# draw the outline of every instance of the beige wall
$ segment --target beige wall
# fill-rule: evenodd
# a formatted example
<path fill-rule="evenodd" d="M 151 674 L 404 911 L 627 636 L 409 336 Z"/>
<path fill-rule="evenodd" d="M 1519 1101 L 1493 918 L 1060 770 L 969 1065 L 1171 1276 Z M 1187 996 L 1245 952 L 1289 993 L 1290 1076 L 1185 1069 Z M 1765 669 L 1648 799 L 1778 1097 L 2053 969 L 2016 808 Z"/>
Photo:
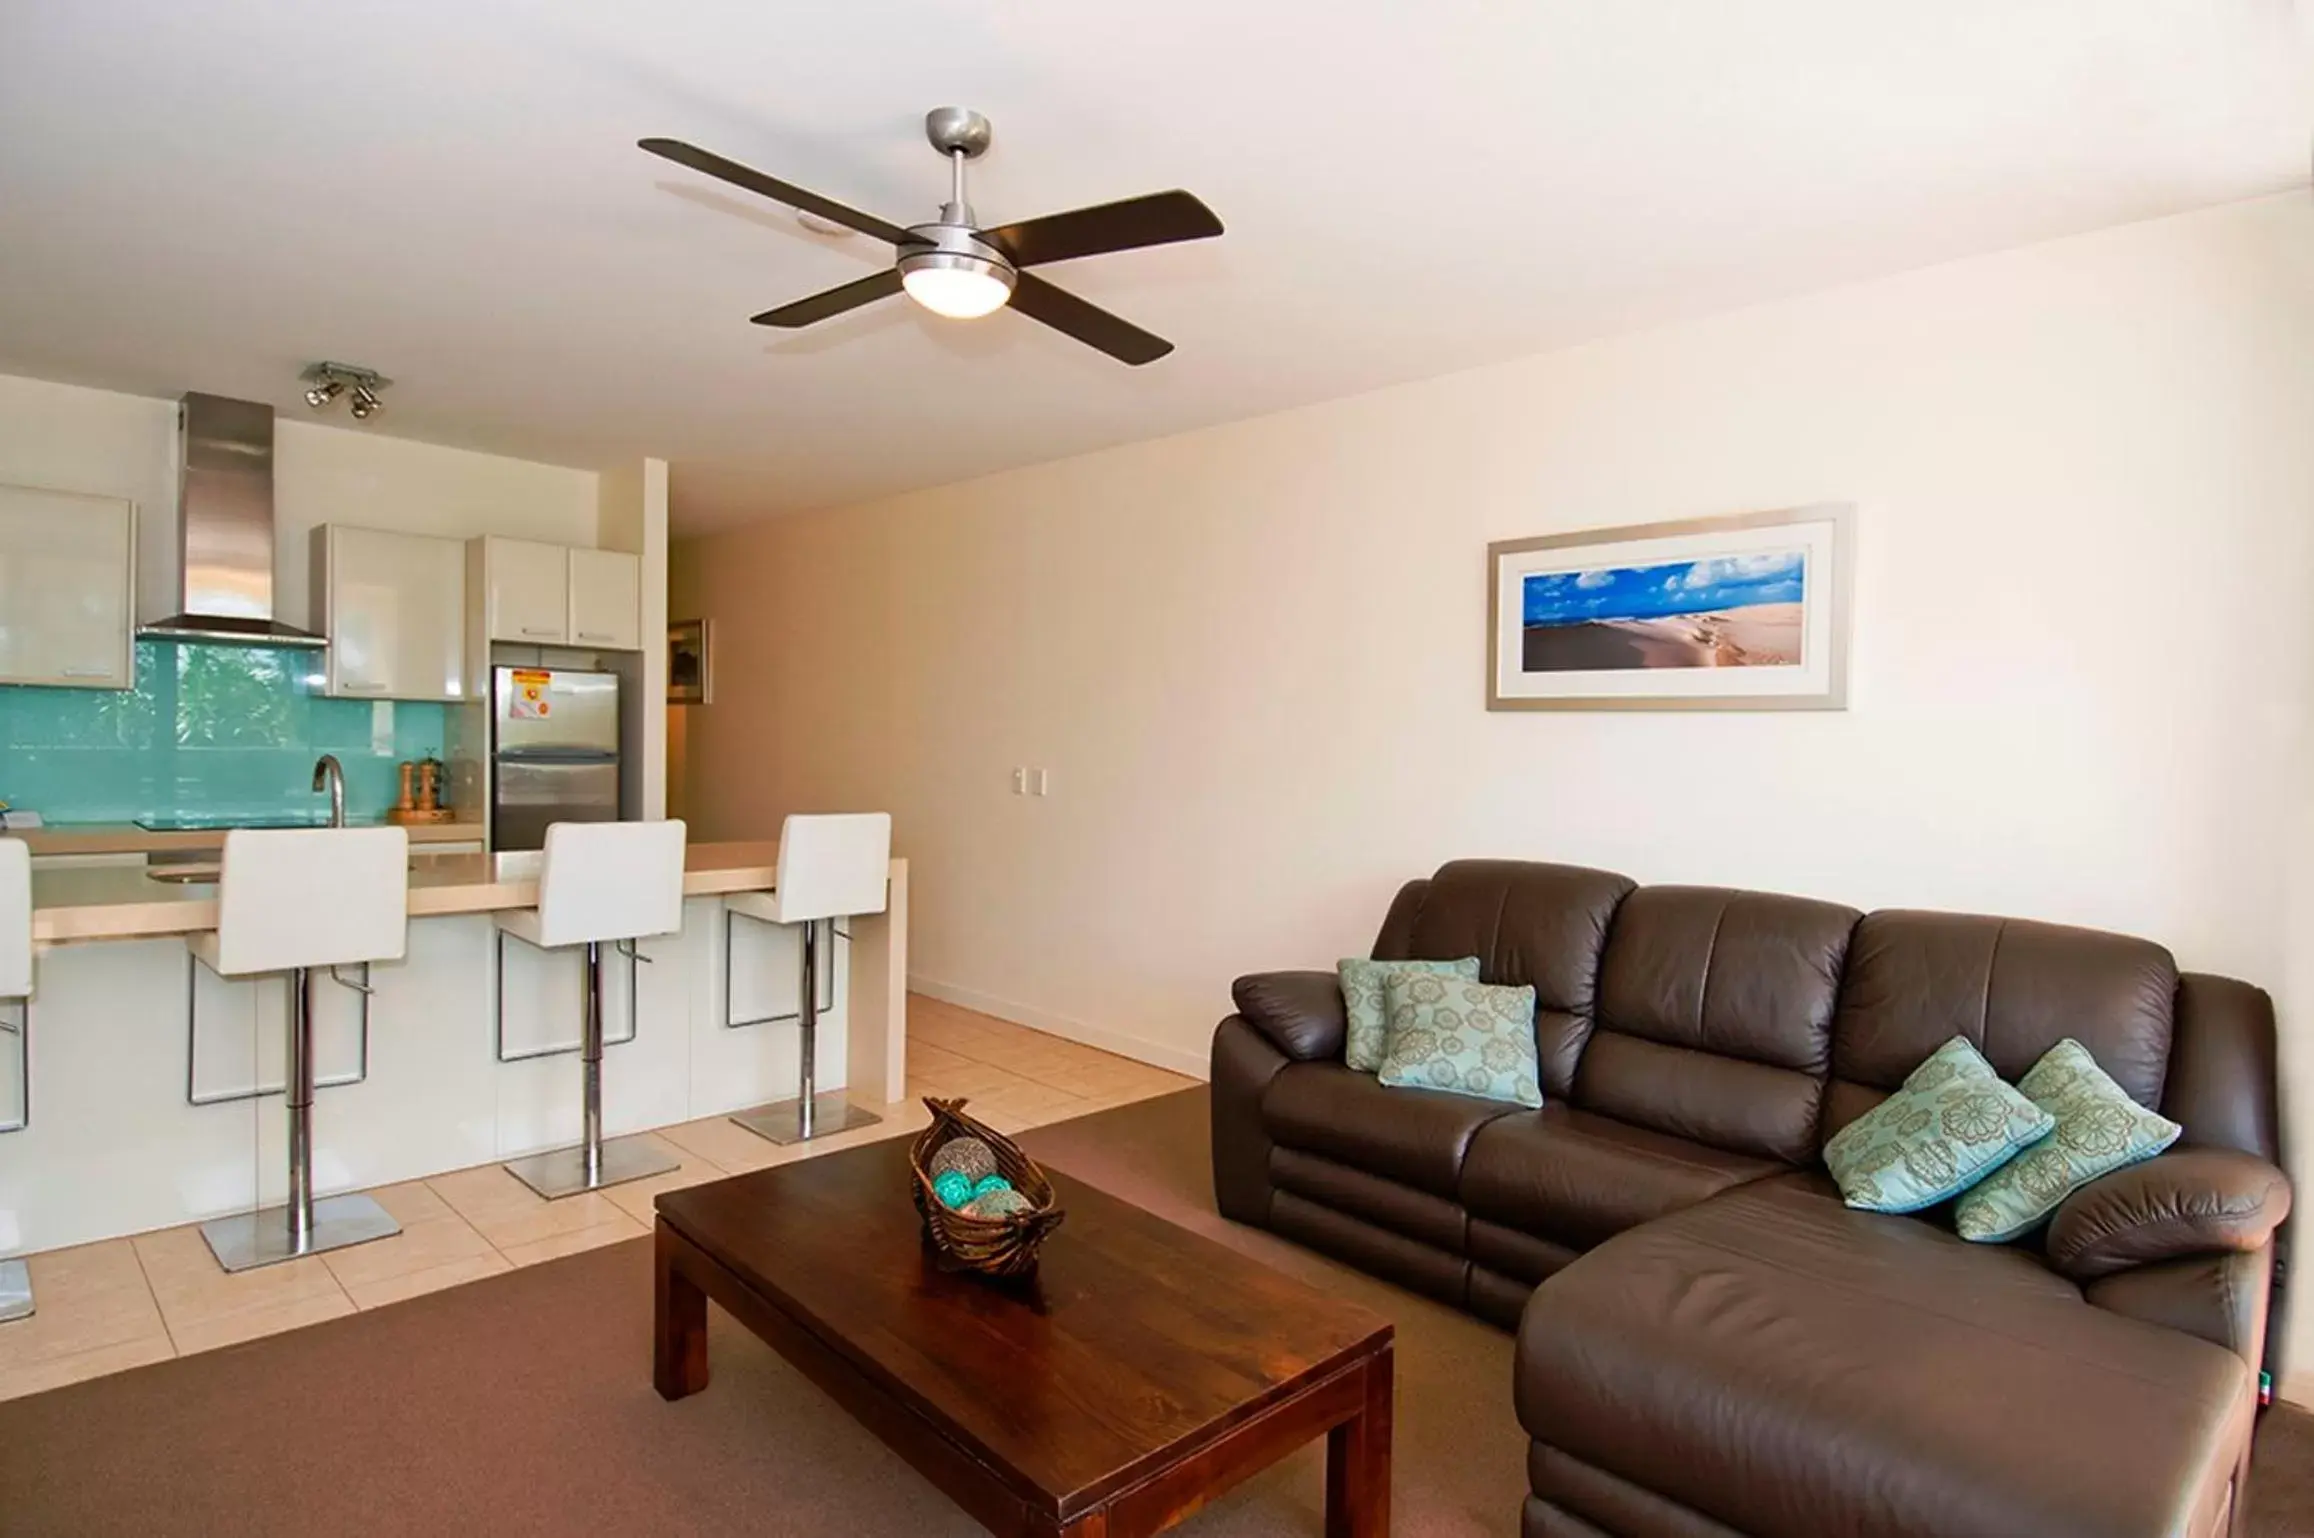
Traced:
<path fill-rule="evenodd" d="M 1599 863 L 1647 880 L 1744 884 L 1848 900 L 2000 911 L 2131 930 L 2169 943 L 2183 960 L 2314 1000 L 2288 961 L 2313 936 L 2307 726 L 2314 667 L 2314 203 L 2293 195 L 2067 241 L 866 506 L 764 523 L 676 549 L 675 608 L 716 622 L 718 703 L 689 713 L 686 808 L 706 834 L 768 833 L 786 810 L 890 807 L 915 870 L 918 979 L 1003 1013 L 1193 1066 L 1239 972 L 1361 953 L 1396 883 L 1461 854 Z M 1842 714 L 1487 714 L 1482 705 L 1487 540 L 1829 500 L 1861 506 L 1852 708 Z M 1013 765 L 1050 766 L 1048 799 L 1012 796 Z"/>

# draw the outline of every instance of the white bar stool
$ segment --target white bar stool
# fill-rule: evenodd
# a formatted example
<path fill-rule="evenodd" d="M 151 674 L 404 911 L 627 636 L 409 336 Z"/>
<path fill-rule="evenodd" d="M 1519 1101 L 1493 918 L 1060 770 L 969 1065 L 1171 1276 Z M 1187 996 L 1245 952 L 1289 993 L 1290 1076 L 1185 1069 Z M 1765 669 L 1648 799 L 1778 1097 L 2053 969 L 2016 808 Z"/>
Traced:
<path fill-rule="evenodd" d="M 842 1090 L 819 1095 L 816 1085 L 820 921 L 887 911 L 891 820 L 888 813 L 790 815 L 784 820 L 773 892 L 733 893 L 725 899 L 727 911 L 770 924 L 802 924 L 800 1083 L 798 1096 L 731 1117 L 735 1123 L 777 1144 L 792 1144 L 881 1121 L 879 1116 L 851 1104 Z"/>
<path fill-rule="evenodd" d="M 13 1122 L 0 1126 L 0 1132 L 21 1131 L 30 1123 L 29 1017 L 33 978 L 31 886 L 29 846 L 19 839 L 0 839 L 0 1001 L 15 1000 L 19 1011 L 13 1023 L 0 1017 L 0 1038 L 13 1038 L 20 1066 L 22 1112 Z M 28 1263 L 21 1259 L 0 1260 L 0 1324 L 27 1317 L 35 1311 Z"/>
<path fill-rule="evenodd" d="M 217 929 L 188 939 L 194 955 L 225 978 L 284 972 L 291 976 L 284 1094 L 288 1125 L 288 1191 L 284 1205 L 218 1219 L 202 1226 L 202 1234 L 222 1268 L 230 1274 L 400 1233 L 399 1224 L 374 1200 L 357 1192 L 316 1200 L 312 1191 L 313 1031 L 313 970 L 402 958 L 406 950 L 408 847 L 405 829 L 387 828 L 229 831 L 224 840 Z"/>
<path fill-rule="evenodd" d="M 605 1141 L 602 1134 L 603 988 L 602 944 L 608 941 L 630 950 L 638 939 L 680 931 L 687 826 L 681 821 L 556 823 L 547 828 L 541 860 L 538 908 L 497 913 L 501 930 L 542 950 L 584 945 L 586 966 L 581 1051 L 583 1066 L 583 1130 L 580 1144 L 510 1162 L 503 1167 L 542 1197 L 551 1200 L 675 1170 L 681 1163 L 641 1136 Z"/>

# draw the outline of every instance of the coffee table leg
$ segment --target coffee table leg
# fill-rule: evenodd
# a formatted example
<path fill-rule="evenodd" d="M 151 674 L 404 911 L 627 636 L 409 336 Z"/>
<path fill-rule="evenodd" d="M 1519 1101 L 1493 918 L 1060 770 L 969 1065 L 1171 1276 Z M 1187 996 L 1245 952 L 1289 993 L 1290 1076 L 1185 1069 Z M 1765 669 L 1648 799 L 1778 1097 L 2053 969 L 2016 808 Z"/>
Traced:
<path fill-rule="evenodd" d="M 1326 1538 L 1384 1538 L 1389 1528 L 1390 1484 L 1394 1370 L 1392 1349 L 1386 1346 L 1365 1368 L 1364 1406 L 1359 1414 L 1329 1431 L 1327 1450 Z"/>
<path fill-rule="evenodd" d="M 706 1388 L 709 1379 L 706 1322 L 706 1295 L 679 1268 L 675 1250 L 678 1242 L 663 1223 L 655 1231 L 655 1344 L 654 1383 L 662 1397 L 672 1402 Z"/>

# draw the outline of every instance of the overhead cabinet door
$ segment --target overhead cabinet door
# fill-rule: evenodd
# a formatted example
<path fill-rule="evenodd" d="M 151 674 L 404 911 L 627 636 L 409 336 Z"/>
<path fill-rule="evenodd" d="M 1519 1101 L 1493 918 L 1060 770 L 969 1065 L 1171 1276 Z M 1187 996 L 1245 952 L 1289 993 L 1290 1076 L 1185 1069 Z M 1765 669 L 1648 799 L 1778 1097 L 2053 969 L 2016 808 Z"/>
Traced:
<path fill-rule="evenodd" d="M 640 558 L 623 552 L 575 548 L 569 551 L 569 608 L 572 644 L 629 650 L 640 649 Z"/>
<path fill-rule="evenodd" d="M 322 623 L 329 637 L 329 693 L 347 697 L 453 701 L 463 698 L 465 593 L 464 543 L 455 539 L 332 526 L 319 534 L 324 542 Z"/>
<path fill-rule="evenodd" d="M 0 683 L 127 689 L 133 684 L 134 508 L 126 499 L 0 485 Z"/>
<path fill-rule="evenodd" d="M 488 639 L 516 643 L 561 645 L 569 643 L 569 552 L 564 546 L 492 537 L 485 540 Z"/>

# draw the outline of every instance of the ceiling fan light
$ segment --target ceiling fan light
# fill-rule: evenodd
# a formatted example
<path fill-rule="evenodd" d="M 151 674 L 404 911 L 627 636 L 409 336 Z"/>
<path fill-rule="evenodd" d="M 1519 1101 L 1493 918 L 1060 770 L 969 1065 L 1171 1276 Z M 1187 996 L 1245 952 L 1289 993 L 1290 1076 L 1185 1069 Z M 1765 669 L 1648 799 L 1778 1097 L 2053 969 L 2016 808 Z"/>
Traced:
<path fill-rule="evenodd" d="M 935 314 L 952 319 L 971 319 L 992 313 L 1010 300 L 1014 273 L 1003 264 L 965 253 L 933 252 L 903 258 L 900 264 L 903 289 L 913 301 Z"/>

